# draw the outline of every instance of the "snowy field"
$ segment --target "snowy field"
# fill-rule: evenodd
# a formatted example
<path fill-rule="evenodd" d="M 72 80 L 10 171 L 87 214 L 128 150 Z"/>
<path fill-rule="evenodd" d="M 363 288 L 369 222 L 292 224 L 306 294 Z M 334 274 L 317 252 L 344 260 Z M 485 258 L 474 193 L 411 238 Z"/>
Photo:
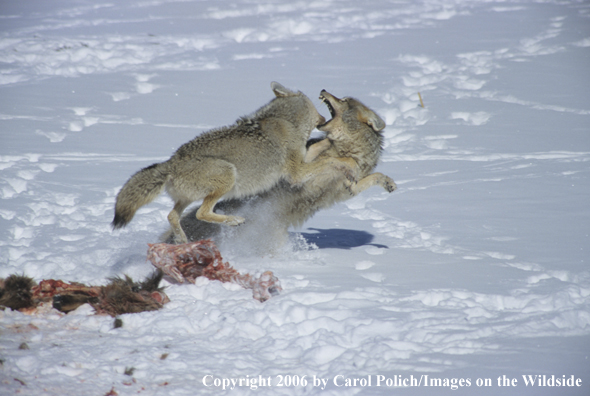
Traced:
<path fill-rule="evenodd" d="M 330 115 L 318 98 L 320 90 L 359 98 L 386 120 L 384 153 L 377 170 L 391 176 L 400 188 L 391 195 L 376 187 L 317 215 L 291 234 L 292 244 L 279 254 L 260 257 L 244 254 L 240 246 L 223 246 L 222 254 L 238 271 L 256 273 L 271 269 L 283 284 L 283 293 L 262 304 L 252 298 L 251 291 L 205 279 L 192 286 L 166 283 L 171 302 L 159 311 L 122 316 L 123 328 L 113 329 L 113 318 L 95 315 L 85 306 L 65 316 L 57 313 L 29 316 L 8 310 L 0 313 L 0 395 L 197 395 L 206 394 L 355 395 L 590 395 L 590 5 L 587 1 L 415 0 L 368 1 L 140 0 L 133 1 L 31 0 L 0 2 L 0 277 L 23 272 L 38 281 L 51 278 L 101 285 L 111 276 L 127 274 L 139 280 L 153 271 L 145 250 L 166 229 L 171 200 L 164 195 L 140 210 L 126 230 L 110 231 L 115 195 L 129 176 L 143 167 L 166 159 L 182 144 L 210 128 L 230 124 L 272 99 L 271 80 L 306 93 L 325 117 Z M 565 379 L 566 386 L 549 386 Z"/>

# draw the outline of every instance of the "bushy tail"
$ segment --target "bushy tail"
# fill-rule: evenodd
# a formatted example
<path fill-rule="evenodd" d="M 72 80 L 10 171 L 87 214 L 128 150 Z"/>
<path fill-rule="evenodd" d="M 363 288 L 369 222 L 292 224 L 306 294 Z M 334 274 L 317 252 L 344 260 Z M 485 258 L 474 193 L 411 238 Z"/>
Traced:
<path fill-rule="evenodd" d="M 132 219 L 135 213 L 138 209 L 154 200 L 162 191 L 165 185 L 168 175 L 166 167 L 166 163 L 157 163 L 142 169 L 132 176 L 123 187 L 119 193 L 116 200 L 114 220 L 111 224 L 114 229 L 125 227 Z"/>

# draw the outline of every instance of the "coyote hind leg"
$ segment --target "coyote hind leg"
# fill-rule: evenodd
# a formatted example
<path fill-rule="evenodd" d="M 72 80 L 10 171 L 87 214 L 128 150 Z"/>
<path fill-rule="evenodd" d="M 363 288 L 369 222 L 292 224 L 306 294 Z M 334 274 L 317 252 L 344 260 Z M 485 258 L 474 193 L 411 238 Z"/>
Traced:
<path fill-rule="evenodd" d="M 226 193 L 224 192 L 222 193 L 216 192 L 209 195 L 204 199 L 202 204 L 198 210 L 197 209 L 196 218 L 199 220 L 211 223 L 222 223 L 228 225 L 235 226 L 243 223 L 245 221 L 244 217 L 236 216 L 221 215 L 213 212 L 213 209 L 218 200 Z"/>
<path fill-rule="evenodd" d="M 172 211 L 168 215 L 167 217 L 172 229 L 174 243 L 179 244 L 187 243 L 188 241 L 186 236 L 180 224 L 180 220 L 182 213 L 190 203 L 182 201 L 177 201 Z"/>
<path fill-rule="evenodd" d="M 222 215 L 213 212 L 216 203 L 235 186 L 236 178 L 236 169 L 233 164 L 223 163 L 219 163 L 218 168 L 215 173 L 211 175 L 209 192 L 205 197 L 199 209 L 197 210 L 196 217 L 199 220 L 211 223 L 221 223 L 227 225 L 235 226 L 245 222 L 244 218 L 237 216 Z"/>

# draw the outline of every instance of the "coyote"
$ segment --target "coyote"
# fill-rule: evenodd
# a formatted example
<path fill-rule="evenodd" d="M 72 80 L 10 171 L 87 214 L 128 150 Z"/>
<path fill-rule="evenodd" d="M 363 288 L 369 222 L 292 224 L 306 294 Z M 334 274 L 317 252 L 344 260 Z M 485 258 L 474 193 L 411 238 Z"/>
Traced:
<path fill-rule="evenodd" d="M 194 215 L 200 208 L 195 209 L 180 220 L 190 240 L 208 239 L 231 239 L 232 244 L 237 237 L 246 242 L 272 250 L 286 241 L 288 235 L 287 230 L 290 226 L 300 226 L 318 211 L 355 196 L 371 186 L 380 186 L 390 193 L 398 187 L 391 178 L 381 173 L 372 173 L 378 162 L 382 149 L 383 138 L 381 132 L 385 127 L 384 121 L 375 113 L 358 100 L 348 97 L 340 99 L 322 89 L 320 98 L 326 105 L 332 118 L 317 128 L 326 133 L 326 138 L 309 140 L 306 160 L 319 164 L 314 174 L 299 186 L 292 185 L 283 180 L 272 189 L 249 199 L 231 199 L 218 202 L 215 211 L 230 213 L 239 213 L 249 219 L 242 227 L 224 232 L 217 224 L 208 224 L 197 220 Z M 170 241 L 173 233 L 170 229 L 161 236 L 161 240 Z M 325 162 L 326 158 L 338 159 L 336 162 Z"/>
<path fill-rule="evenodd" d="M 175 243 L 186 243 L 187 239 L 180 223 L 182 212 L 192 202 L 204 199 L 195 217 L 205 222 L 235 225 L 243 223 L 245 218 L 235 215 L 223 215 L 212 212 L 215 205 L 220 198 L 243 198 L 268 191 L 282 179 L 289 185 L 301 185 L 314 173 L 313 168 L 319 165 L 315 160 L 313 164 L 305 164 L 306 144 L 312 130 L 325 122 L 309 98 L 300 92 L 294 92 L 273 81 L 271 87 L 276 97 L 253 114 L 239 119 L 235 124 L 206 132 L 180 147 L 169 160 L 146 167 L 132 176 L 117 195 L 114 219 L 112 223 L 113 229 L 121 228 L 129 223 L 138 209 L 152 201 L 165 189 L 174 201 L 174 207 L 168 216 Z"/>

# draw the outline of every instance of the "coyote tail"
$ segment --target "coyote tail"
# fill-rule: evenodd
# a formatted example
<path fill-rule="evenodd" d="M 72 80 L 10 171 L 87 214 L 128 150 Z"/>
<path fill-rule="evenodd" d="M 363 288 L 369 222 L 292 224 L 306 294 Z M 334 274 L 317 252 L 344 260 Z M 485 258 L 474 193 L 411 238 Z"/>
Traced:
<path fill-rule="evenodd" d="M 123 228 L 130 222 L 138 209 L 154 200 L 163 190 L 168 177 L 168 173 L 165 164 L 167 163 L 156 163 L 140 170 L 129 179 L 117 195 L 114 218 L 111 224 L 114 229 Z"/>

